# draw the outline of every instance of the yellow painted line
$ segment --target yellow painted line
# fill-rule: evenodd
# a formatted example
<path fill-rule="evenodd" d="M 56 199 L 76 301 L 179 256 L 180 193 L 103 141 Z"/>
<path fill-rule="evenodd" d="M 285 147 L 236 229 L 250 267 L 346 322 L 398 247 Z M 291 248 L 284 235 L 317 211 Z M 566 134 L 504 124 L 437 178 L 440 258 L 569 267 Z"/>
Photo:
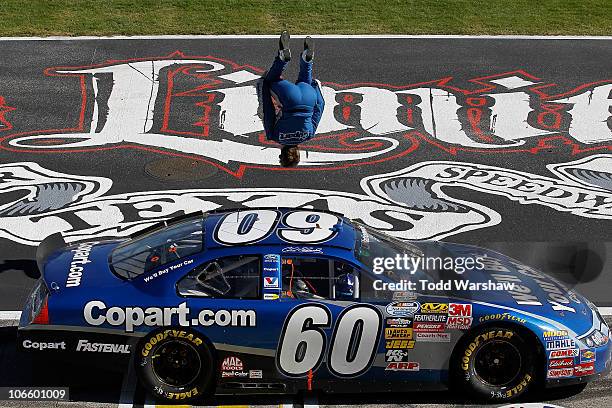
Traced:
<path fill-rule="evenodd" d="M 191 405 L 155 405 L 155 408 L 191 408 Z"/>
<path fill-rule="evenodd" d="M 191 405 L 156 405 L 156 408 L 191 408 Z"/>

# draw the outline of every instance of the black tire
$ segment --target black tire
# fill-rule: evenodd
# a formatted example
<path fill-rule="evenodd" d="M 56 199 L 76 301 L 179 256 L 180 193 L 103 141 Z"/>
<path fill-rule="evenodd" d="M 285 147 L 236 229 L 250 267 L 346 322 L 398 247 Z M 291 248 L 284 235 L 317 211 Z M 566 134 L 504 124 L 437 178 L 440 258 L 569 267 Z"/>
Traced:
<path fill-rule="evenodd" d="M 537 367 L 538 355 L 537 350 L 528 337 L 521 331 L 506 327 L 486 327 L 469 333 L 459 345 L 454 357 L 452 369 L 455 385 L 458 389 L 467 390 L 478 399 L 492 401 L 507 401 L 514 400 L 525 394 L 531 386 L 538 381 Z"/>
<path fill-rule="evenodd" d="M 138 345 L 134 361 L 138 378 L 144 388 L 156 398 L 165 401 L 174 401 L 189 402 L 206 396 L 210 390 L 215 371 L 214 360 L 210 349 L 200 334 L 181 328 L 170 328 L 150 333 Z"/>

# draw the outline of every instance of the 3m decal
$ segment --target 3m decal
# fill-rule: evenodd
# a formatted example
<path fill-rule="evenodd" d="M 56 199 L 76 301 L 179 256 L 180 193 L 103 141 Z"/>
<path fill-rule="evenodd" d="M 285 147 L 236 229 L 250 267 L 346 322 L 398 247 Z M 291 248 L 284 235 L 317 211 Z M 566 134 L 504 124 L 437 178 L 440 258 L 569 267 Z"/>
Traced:
<path fill-rule="evenodd" d="M 472 305 L 470 304 L 463 304 L 451 303 L 449 304 L 448 315 L 450 317 L 471 317 L 472 315 Z"/>

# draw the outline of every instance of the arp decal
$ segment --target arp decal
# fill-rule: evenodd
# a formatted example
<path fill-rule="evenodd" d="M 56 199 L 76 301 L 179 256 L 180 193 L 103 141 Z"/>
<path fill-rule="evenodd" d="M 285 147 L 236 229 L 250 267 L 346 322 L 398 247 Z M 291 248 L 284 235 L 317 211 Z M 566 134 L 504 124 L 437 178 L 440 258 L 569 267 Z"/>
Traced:
<path fill-rule="evenodd" d="M 0 236 L 27 245 L 36 245 L 49 235 L 60 231 L 68 241 L 91 239 L 99 237 L 120 237 L 127 236 L 158 221 L 189 212 L 213 210 L 229 204 L 243 208 L 288 206 L 305 208 L 323 206 L 401 239 L 439 239 L 467 231 L 489 227 L 501 223 L 501 214 L 480 204 L 453 198 L 446 193 L 447 188 L 461 188 L 506 197 L 520 204 L 540 205 L 582 217 L 612 220 L 612 155 L 598 154 L 569 162 L 547 165 L 556 178 L 548 177 L 497 167 L 470 163 L 433 161 L 419 163 L 400 171 L 366 177 L 361 182 L 363 194 L 326 190 L 277 188 L 200 189 L 140 192 L 106 195 L 113 183 L 108 178 L 64 174 L 48 170 L 32 162 L 0 164 L 0 197 L 6 195 L 5 204 L 0 205 Z M 306 251 L 307 247 L 287 247 L 282 251 Z"/>
<path fill-rule="evenodd" d="M 462 150 L 482 152 L 536 152 L 550 149 L 553 142 L 558 141 L 560 146 L 572 145 L 573 151 L 608 149 L 612 136 L 608 122 L 612 85 L 607 80 L 583 84 L 570 91 L 554 95 L 543 92 L 553 86 L 521 70 L 471 79 L 470 90 L 454 86 L 452 77 L 403 86 L 370 83 L 344 84 L 323 82 L 322 91 L 326 106 L 316 138 L 303 147 L 309 152 L 296 170 L 321 170 L 366 165 L 399 158 L 417 150 L 421 143 L 427 143 L 451 154 Z M 177 51 L 166 56 L 109 61 L 89 66 L 51 67 L 43 73 L 60 86 L 72 86 L 81 94 L 70 114 L 79 118 L 75 123 L 66 123 L 65 129 L 34 129 L 6 135 L 0 139 L 0 146 L 6 150 L 32 152 L 86 152 L 117 148 L 139 149 L 177 156 L 187 155 L 212 164 L 237 177 L 242 177 L 247 168 L 281 169 L 278 162 L 278 147 L 267 142 L 263 134 L 258 87 L 263 70 L 212 56 L 189 56 Z M 5 130 L 20 119 L 20 111 L 0 99 L 0 122 Z"/>

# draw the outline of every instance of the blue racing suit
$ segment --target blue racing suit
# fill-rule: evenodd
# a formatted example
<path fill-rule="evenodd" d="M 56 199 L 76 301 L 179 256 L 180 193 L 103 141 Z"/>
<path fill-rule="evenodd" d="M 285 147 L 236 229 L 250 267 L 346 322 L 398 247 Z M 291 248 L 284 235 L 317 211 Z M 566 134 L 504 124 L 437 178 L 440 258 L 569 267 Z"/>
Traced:
<path fill-rule="evenodd" d="M 307 62 L 300 56 L 300 68 L 298 79 L 295 84 L 281 78 L 282 73 L 288 64 L 277 56 L 272 66 L 265 76 L 262 87 L 263 121 L 267 139 L 272 140 L 283 145 L 289 145 L 293 146 L 311 139 L 315 134 L 324 109 L 324 101 L 318 83 L 312 79 L 312 62 Z M 277 115 L 272 98 L 282 107 Z"/>

